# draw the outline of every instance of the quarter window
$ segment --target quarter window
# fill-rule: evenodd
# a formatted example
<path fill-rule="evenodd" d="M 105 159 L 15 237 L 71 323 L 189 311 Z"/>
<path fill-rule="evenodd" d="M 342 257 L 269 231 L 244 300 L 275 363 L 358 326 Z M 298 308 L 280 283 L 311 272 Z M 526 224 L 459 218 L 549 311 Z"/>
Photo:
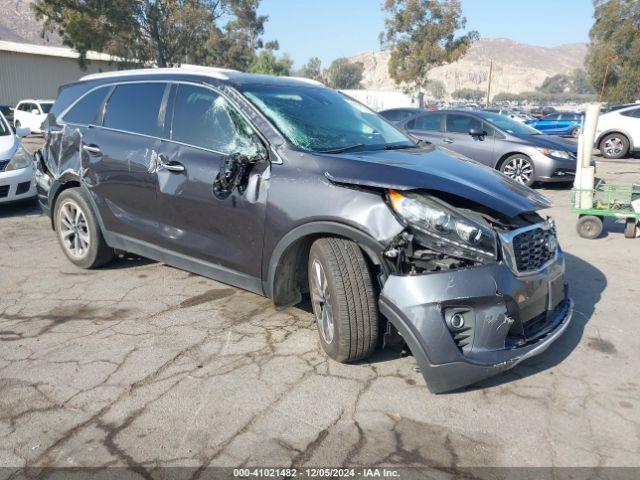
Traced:
<path fill-rule="evenodd" d="M 228 155 L 236 153 L 241 153 L 252 157 L 257 151 L 257 140 L 252 128 L 234 107 L 222 96 L 211 90 L 192 85 L 180 84 L 175 100 L 172 127 L 172 140 L 194 146 L 203 148 Z"/>
<path fill-rule="evenodd" d="M 621 112 L 621 115 L 631 117 L 640 118 L 640 108 L 635 108 L 637 109 L 632 109 Z"/>
<path fill-rule="evenodd" d="M 103 123 L 104 127 L 152 136 L 158 136 L 158 116 L 163 97 L 166 84 L 162 83 L 141 83 L 137 84 L 130 84 L 118 85 L 113 93 L 109 98 L 106 105 Z"/>
<path fill-rule="evenodd" d="M 109 87 L 104 87 L 95 90 L 89 93 L 80 100 L 64 117 L 64 121 L 71 123 L 82 125 L 96 124 L 99 114 L 99 109 L 103 102 L 109 90 Z"/>

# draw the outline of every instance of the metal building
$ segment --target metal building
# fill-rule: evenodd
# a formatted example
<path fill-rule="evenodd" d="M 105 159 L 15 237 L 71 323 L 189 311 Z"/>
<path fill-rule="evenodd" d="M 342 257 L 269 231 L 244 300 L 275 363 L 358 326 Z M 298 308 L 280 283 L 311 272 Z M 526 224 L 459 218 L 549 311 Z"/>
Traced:
<path fill-rule="evenodd" d="M 45 46 L 5 41 L 0 41 L 0 104 L 7 104 L 14 105 L 24 98 L 47 99 L 52 99 L 57 96 L 58 86 L 75 81 L 87 74 L 113 70 L 117 68 L 115 62 L 110 64 L 111 56 L 95 52 L 87 52 L 87 69 L 82 71 L 77 61 L 78 53 L 69 48 Z"/>

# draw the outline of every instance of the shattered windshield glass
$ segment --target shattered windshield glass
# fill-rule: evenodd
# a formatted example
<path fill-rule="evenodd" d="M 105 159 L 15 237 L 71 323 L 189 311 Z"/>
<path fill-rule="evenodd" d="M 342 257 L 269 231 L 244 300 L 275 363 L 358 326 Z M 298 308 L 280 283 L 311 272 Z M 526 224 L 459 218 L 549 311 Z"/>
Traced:
<path fill-rule="evenodd" d="M 327 151 L 345 149 L 376 150 L 392 144 L 399 145 L 415 145 L 407 136 L 367 108 L 336 91 L 324 87 L 301 86 L 248 85 L 240 91 L 259 109 L 290 142 L 301 149 L 315 151 Z"/>

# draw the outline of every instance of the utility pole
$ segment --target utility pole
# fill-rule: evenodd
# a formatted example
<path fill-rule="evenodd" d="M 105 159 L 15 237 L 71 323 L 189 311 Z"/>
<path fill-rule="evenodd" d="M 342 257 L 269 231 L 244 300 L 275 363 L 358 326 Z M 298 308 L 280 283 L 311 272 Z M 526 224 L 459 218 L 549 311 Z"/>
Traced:
<path fill-rule="evenodd" d="M 610 57 L 605 60 L 606 63 L 605 72 L 603 79 L 599 101 L 600 101 L 601 104 L 603 102 L 603 98 L 605 93 L 606 83 L 608 79 L 609 71 L 610 67 L 610 63 L 618 59 L 619 58 L 618 54 Z"/>
<path fill-rule="evenodd" d="M 492 78 L 492 74 L 493 62 L 494 61 L 490 60 L 490 65 L 488 83 L 487 93 L 486 102 L 486 106 L 488 107 L 490 103 L 491 86 Z"/>

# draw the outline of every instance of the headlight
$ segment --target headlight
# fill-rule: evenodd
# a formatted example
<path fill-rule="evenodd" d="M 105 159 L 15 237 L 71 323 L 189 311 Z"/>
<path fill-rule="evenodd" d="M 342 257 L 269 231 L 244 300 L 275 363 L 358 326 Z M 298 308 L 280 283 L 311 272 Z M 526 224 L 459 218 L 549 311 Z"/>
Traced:
<path fill-rule="evenodd" d="M 568 159 L 568 160 L 573 158 L 572 157 L 567 151 L 556 150 L 547 148 L 535 148 L 539 151 L 545 155 L 557 158 Z"/>
<path fill-rule="evenodd" d="M 5 172 L 8 171 L 16 170 L 28 167 L 33 161 L 33 157 L 25 150 L 23 146 L 19 146 L 10 161 L 5 168 Z"/>
<path fill-rule="evenodd" d="M 464 215 L 455 209 L 433 198 L 411 192 L 405 192 L 401 193 L 394 190 L 388 190 L 389 201 L 393 209 L 407 225 L 413 228 L 418 236 L 427 236 L 428 246 L 437 251 L 453 256 L 482 262 L 495 261 L 497 254 L 497 243 L 495 233 L 488 227 Z"/>

